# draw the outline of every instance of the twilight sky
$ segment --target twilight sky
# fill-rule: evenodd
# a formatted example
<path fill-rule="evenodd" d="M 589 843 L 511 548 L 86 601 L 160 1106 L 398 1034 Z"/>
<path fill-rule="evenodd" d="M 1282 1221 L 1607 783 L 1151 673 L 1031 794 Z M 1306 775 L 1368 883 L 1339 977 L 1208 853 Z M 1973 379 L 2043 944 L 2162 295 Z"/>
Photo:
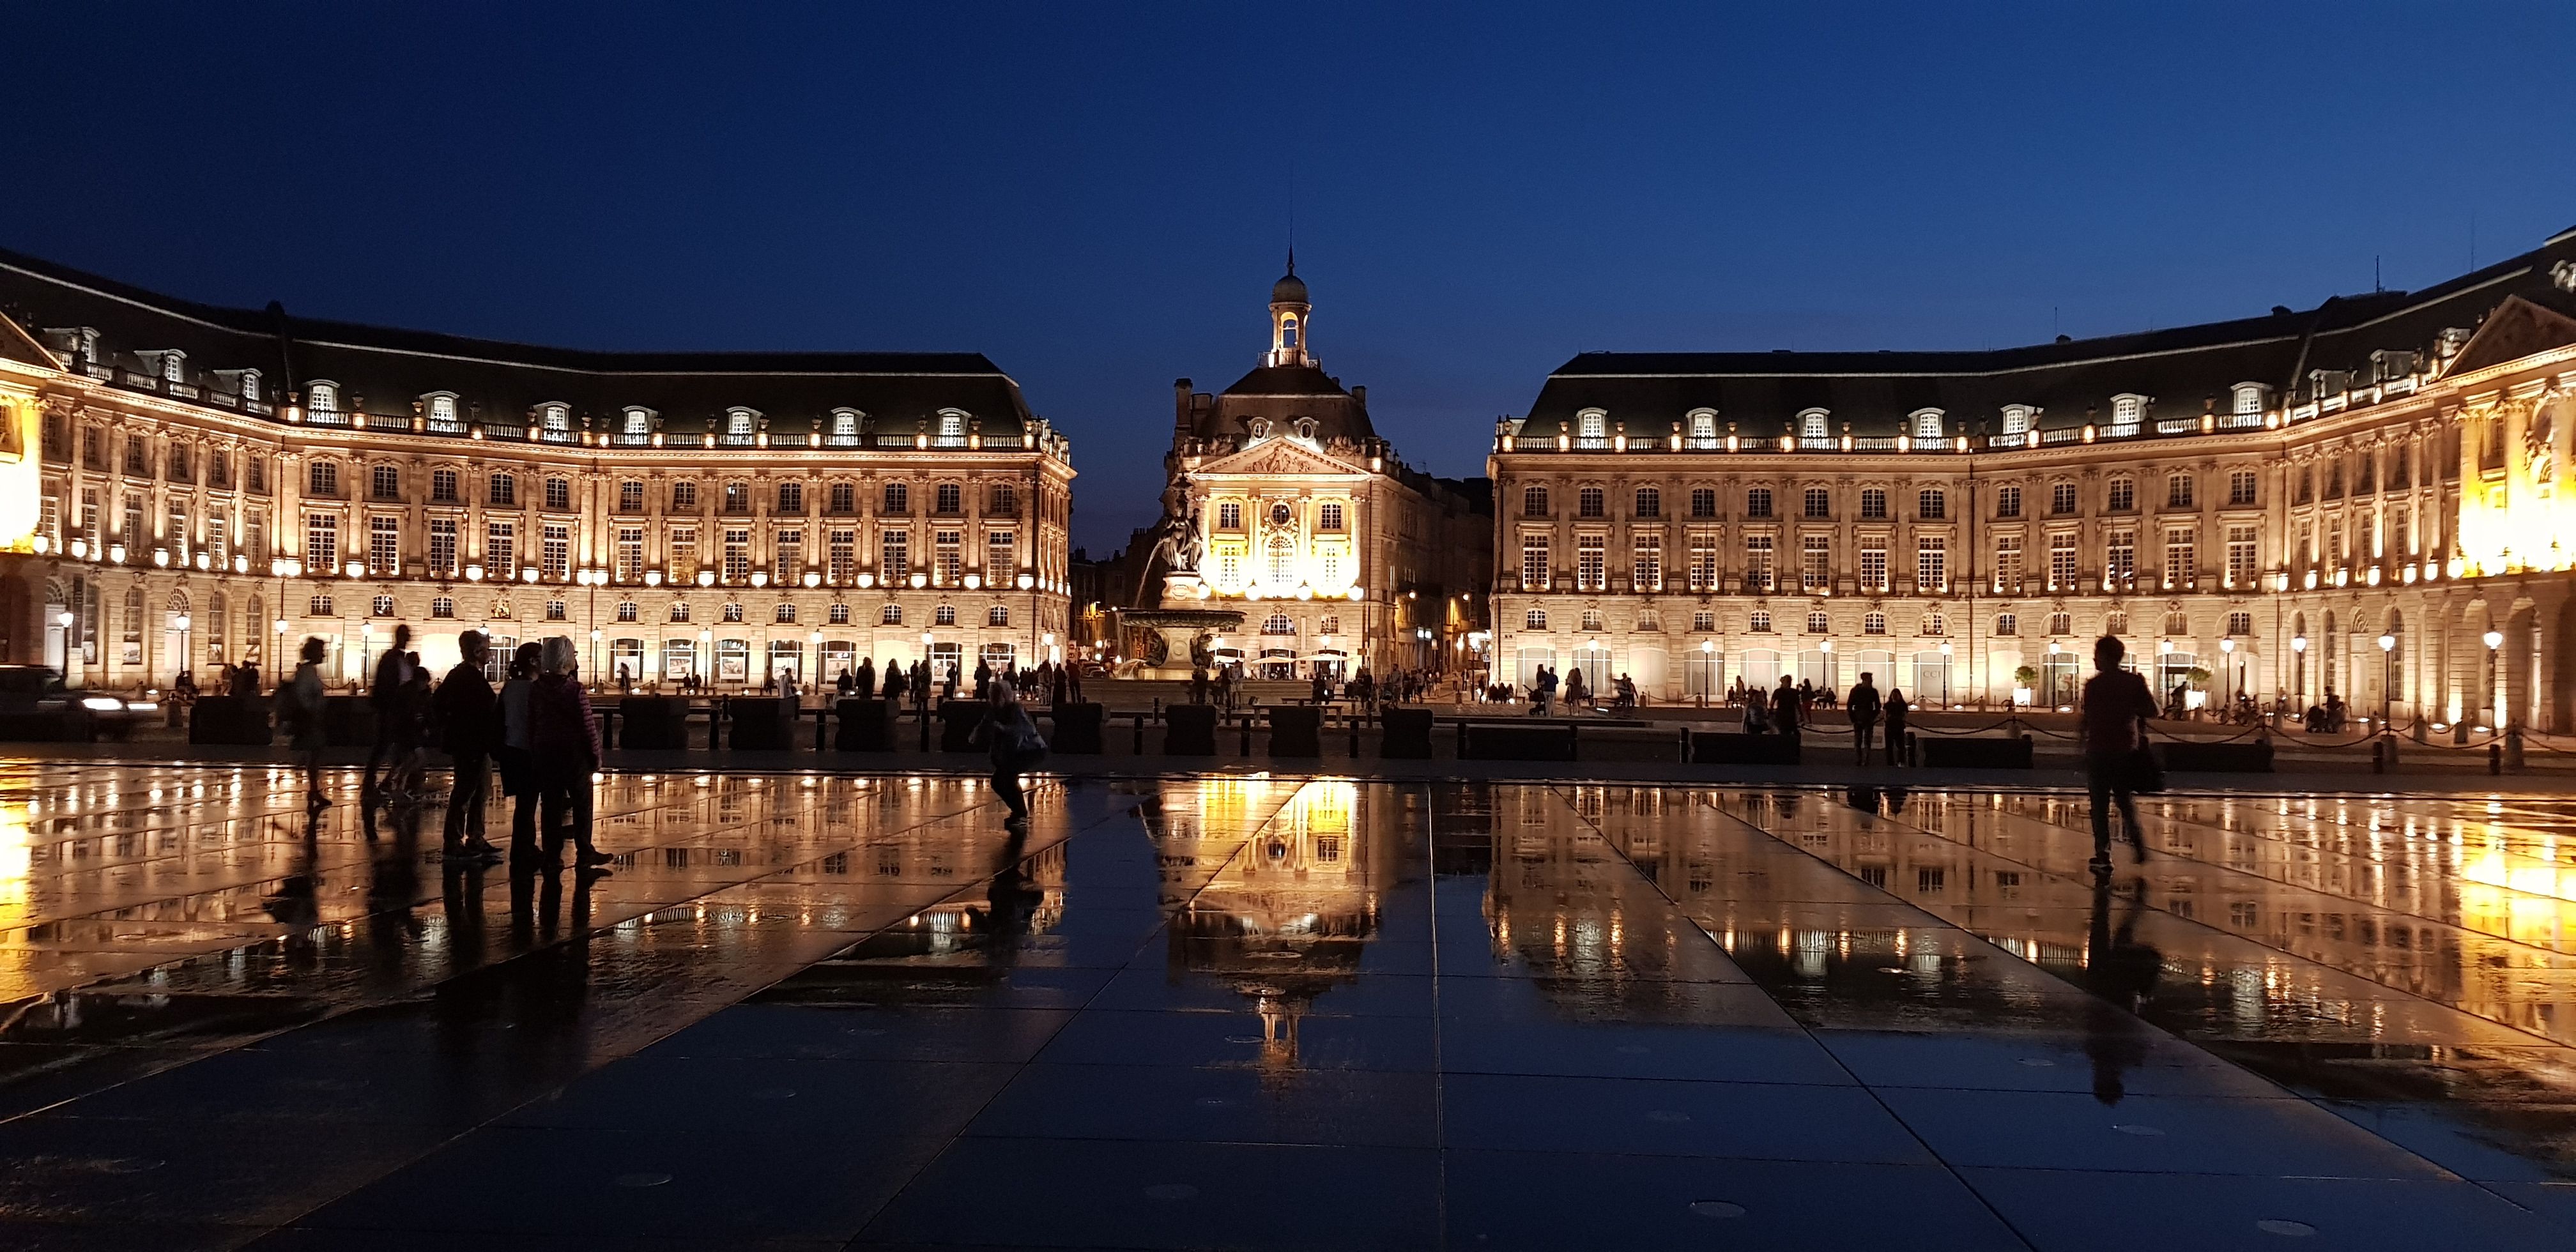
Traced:
<path fill-rule="evenodd" d="M 1409 461 L 1445 475 L 1481 474 L 1492 418 L 1522 411 L 1550 369 L 1581 349 L 1979 348 L 2240 316 L 2372 287 L 2418 287 L 2529 247 L 2576 220 L 2564 54 L 2576 45 L 2576 7 L 2559 4 L 1526 5 L 684 5 L 442 4 L 430 5 L 23 5 L 10 17 L 13 174 L 0 201 L 0 245 L 192 298 L 481 336 L 613 349 L 958 349 L 990 354 L 1076 442 L 1076 541 L 1102 556 L 1153 515 L 1176 375 L 1216 391 L 1254 364 L 1291 223 L 1317 306 L 1315 350 L 1344 383 L 1368 383 L 1375 420 Z"/>

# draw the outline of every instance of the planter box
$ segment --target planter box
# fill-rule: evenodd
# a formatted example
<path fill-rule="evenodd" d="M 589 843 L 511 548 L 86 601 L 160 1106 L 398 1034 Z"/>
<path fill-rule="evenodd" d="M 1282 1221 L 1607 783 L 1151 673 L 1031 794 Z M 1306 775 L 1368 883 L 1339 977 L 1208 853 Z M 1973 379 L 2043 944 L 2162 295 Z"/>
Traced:
<path fill-rule="evenodd" d="M 1728 732 L 1687 731 L 1690 763 L 1701 764 L 1762 765 L 1797 765 L 1800 761 L 1800 742 L 1783 735 L 1755 734 Z"/>
<path fill-rule="evenodd" d="M 1215 754 L 1217 710 L 1213 705 L 1171 705 L 1163 711 L 1166 729 L 1162 753 L 1167 756 L 1211 756 Z"/>
<path fill-rule="evenodd" d="M 264 699 L 248 699 L 230 696 L 203 696 L 195 702 L 190 714 L 189 739 L 190 744 L 245 745 L 268 746 L 272 741 L 268 702 Z"/>
<path fill-rule="evenodd" d="M 2032 769 L 2034 757 L 2034 740 L 2027 734 L 2013 738 L 1933 736 L 1917 732 L 1915 740 L 1921 767 L 1928 768 Z"/>
<path fill-rule="evenodd" d="M 364 696 L 336 695 L 325 697 L 322 716 L 326 745 L 334 747 L 373 747 L 376 735 L 376 714 L 371 700 Z"/>
<path fill-rule="evenodd" d="M 1059 754 L 1075 754 L 1096 755 L 1103 751 L 1104 706 L 1097 703 L 1067 703 L 1053 706 L 1050 751 Z"/>
<path fill-rule="evenodd" d="M 940 726 L 939 749 L 944 752 L 972 752 L 978 750 L 972 741 L 973 732 L 985 721 L 986 706 L 980 702 L 954 698 L 939 705 L 937 714 Z"/>
<path fill-rule="evenodd" d="M 1433 755 L 1431 736 L 1435 725 L 1432 710 L 1421 708 L 1389 708 L 1381 714 L 1380 757 L 1394 759 L 1431 759 Z"/>
<path fill-rule="evenodd" d="M 2155 749 L 2166 770 L 2176 772 L 2273 772 L 2273 745 L 2267 741 L 2216 743 L 2177 742 L 2158 743 Z"/>
<path fill-rule="evenodd" d="M 1459 759 L 1573 761 L 1577 759 L 1577 727 L 1572 723 L 1537 723 L 1467 722 L 1460 725 Z"/>
<path fill-rule="evenodd" d="M 729 702 L 727 709 L 728 730 L 725 747 L 737 750 L 784 750 L 791 746 L 794 717 L 791 708 L 784 700 L 766 697 L 736 698 Z"/>
<path fill-rule="evenodd" d="M 1274 757 L 1307 758 L 1320 757 L 1320 734 L 1322 710 L 1318 705 L 1273 706 L 1267 710 L 1270 733 L 1269 754 Z"/>
<path fill-rule="evenodd" d="M 687 703 L 682 700 L 668 697 L 626 696 L 618 704 L 619 747 L 629 749 L 675 750 L 688 748 L 686 724 Z"/>
<path fill-rule="evenodd" d="M 834 745 L 837 750 L 883 752 L 894 750 L 893 721 L 893 706 L 881 699 L 848 698 L 838 701 L 836 706 L 837 722 Z"/>

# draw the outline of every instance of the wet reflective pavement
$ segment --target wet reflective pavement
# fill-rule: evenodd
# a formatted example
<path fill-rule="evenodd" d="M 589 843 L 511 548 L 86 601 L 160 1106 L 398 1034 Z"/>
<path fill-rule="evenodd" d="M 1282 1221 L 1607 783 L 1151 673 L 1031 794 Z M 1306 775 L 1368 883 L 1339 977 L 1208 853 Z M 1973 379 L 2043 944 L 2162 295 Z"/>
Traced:
<path fill-rule="evenodd" d="M 944 778 L 616 776 L 599 791 L 608 877 L 447 868 L 411 813 L 364 824 L 346 802 L 309 828 L 283 773 L 80 764 L 0 770 L 0 1248 L 1676 1247 L 2035 1248 L 2576 1246 L 2575 803 L 2544 799 L 2160 797 L 2145 807 L 2145 846 L 2097 878 L 2081 799 L 2057 794 L 1415 783 L 1248 776 L 1042 786 L 1031 831 L 1011 840 L 981 782 Z"/>

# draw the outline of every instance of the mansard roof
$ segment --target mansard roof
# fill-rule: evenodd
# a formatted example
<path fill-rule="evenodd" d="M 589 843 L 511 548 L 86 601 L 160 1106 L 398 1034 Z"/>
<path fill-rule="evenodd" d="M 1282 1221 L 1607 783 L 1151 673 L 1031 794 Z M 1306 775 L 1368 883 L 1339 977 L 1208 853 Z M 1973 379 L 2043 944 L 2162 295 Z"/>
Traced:
<path fill-rule="evenodd" d="M 1638 436 L 1662 435 L 1693 411 L 1712 410 L 1749 436 L 1777 435 L 1806 411 L 1824 409 L 1836 435 L 1846 422 L 1859 435 L 1897 434 L 1909 414 L 1941 409 L 1952 433 L 1998 432 L 2004 407 L 2019 404 L 2044 410 L 2036 424 L 2048 428 L 2109 421 L 2117 395 L 2148 396 L 2154 418 L 2198 415 L 2210 400 L 2224 414 L 2239 383 L 2262 384 L 2269 408 L 2330 392 L 2441 364 L 2445 331 L 2474 332 L 2491 313 L 2517 299 L 2555 315 L 2576 315 L 2576 229 L 2554 237 L 2540 248 L 2417 292 L 2379 292 L 2330 298 L 2311 309 L 2137 333 L 1985 351 L 1688 352 L 1591 352 L 1578 355 L 1549 375 L 1521 428 L 1526 437 L 1575 432 L 1576 415 L 1597 408 Z"/>
<path fill-rule="evenodd" d="M 258 370 L 265 394 L 283 397 L 318 379 L 338 384 L 344 409 L 358 402 L 368 413 L 409 414 L 416 399 L 436 392 L 455 393 L 462 409 L 493 421 L 517 425 L 540 404 L 568 403 L 578 424 L 609 430 L 622 409 L 639 406 L 659 413 L 666 431 L 689 433 L 715 429 L 727 408 L 744 407 L 763 413 L 773 434 L 822 430 L 833 409 L 856 409 L 880 432 L 905 432 L 951 408 L 978 418 L 986 435 L 1016 435 L 1033 418 L 1015 382 L 980 352 L 608 352 L 515 343 L 290 315 L 274 302 L 264 310 L 209 305 L 164 295 L 0 249 L 0 313 L 46 342 L 49 330 L 86 327 L 98 331 L 98 360 L 74 363 L 151 374 L 139 352 L 183 351 L 188 383 L 215 383 L 215 371 Z M 0 331 L 0 354 L 12 337 Z"/>

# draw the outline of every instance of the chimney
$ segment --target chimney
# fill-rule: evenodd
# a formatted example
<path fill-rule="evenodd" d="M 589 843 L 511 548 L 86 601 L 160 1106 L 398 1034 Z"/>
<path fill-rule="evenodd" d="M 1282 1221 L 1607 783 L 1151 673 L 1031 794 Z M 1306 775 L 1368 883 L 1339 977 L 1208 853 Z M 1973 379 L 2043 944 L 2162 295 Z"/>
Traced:
<path fill-rule="evenodd" d="M 1191 392 L 1192 380 L 1186 377 L 1175 379 L 1175 443 L 1188 437 L 1191 424 Z"/>
<path fill-rule="evenodd" d="M 1352 397 L 1357 405 L 1365 407 L 1367 389 L 1365 385 L 1356 385 L 1350 389 Z"/>

